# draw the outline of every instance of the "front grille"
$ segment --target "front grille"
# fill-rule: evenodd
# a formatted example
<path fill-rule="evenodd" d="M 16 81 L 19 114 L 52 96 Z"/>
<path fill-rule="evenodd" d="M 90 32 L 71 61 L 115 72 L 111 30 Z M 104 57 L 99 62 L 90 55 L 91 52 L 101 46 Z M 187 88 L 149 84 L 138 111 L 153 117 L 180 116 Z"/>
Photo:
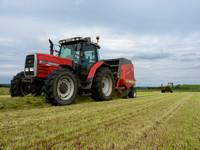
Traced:
<path fill-rule="evenodd" d="M 37 68 L 37 55 L 35 54 L 31 55 L 27 55 L 25 63 L 25 76 L 36 76 Z"/>
<path fill-rule="evenodd" d="M 47 75 L 48 73 L 48 67 L 40 66 L 39 65 L 39 69 L 38 73 L 40 74 Z"/>
<path fill-rule="evenodd" d="M 29 72 L 25 72 L 26 76 L 33 76 L 34 74 L 34 72 L 32 71 L 27 71 Z"/>
<path fill-rule="evenodd" d="M 26 58 L 25 68 L 35 67 L 34 66 L 34 55 L 28 55 Z"/>

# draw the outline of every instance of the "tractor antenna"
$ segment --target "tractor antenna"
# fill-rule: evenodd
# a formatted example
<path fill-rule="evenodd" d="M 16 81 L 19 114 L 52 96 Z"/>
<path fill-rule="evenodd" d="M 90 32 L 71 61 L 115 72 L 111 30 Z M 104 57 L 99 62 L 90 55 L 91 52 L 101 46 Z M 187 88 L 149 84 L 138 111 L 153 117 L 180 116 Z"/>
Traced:
<path fill-rule="evenodd" d="M 53 55 L 53 46 L 54 46 L 53 42 L 49 39 L 50 47 L 50 55 Z"/>
<path fill-rule="evenodd" d="M 98 44 L 100 37 L 98 36 L 96 37 L 97 41 L 97 45 Z"/>

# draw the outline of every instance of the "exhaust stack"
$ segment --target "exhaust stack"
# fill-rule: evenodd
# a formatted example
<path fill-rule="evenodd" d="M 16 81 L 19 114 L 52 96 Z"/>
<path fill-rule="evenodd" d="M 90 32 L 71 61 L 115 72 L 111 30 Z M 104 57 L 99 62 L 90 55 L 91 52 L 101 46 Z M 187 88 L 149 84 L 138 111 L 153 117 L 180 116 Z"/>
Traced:
<path fill-rule="evenodd" d="M 49 39 L 50 47 L 50 55 L 53 55 L 53 45 L 54 45 L 52 41 Z"/>

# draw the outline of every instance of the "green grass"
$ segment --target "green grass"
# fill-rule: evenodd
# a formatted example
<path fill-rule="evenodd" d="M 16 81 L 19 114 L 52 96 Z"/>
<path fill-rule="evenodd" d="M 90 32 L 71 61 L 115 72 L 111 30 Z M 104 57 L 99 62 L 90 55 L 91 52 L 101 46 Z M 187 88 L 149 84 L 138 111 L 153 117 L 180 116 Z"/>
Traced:
<path fill-rule="evenodd" d="M 0 98 L 0 103 L 3 102 L 6 109 L 2 109 L 0 113 L 0 149 L 167 149 L 199 149 L 200 145 L 200 93 L 196 92 L 176 92 L 172 94 L 171 93 L 151 92 L 146 92 L 138 91 L 138 97 L 135 99 L 127 99 L 117 98 L 117 96 L 121 96 L 121 93 L 115 93 L 115 98 L 111 101 L 98 102 L 89 97 L 82 97 L 78 96 L 74 105 L 54 107 L 46 103 L 43 96 L 35 97 L 11 98 L 7 95 L 2 95 Z M 14 104 L 17 104 L 16 108 L 14 108 Z M 12 108 L 8 105 L 13 105 Z"/>
<path fill-rule="evenodd" d="M 5 95 L 9 95 L 10 93 L 9 92 L 9 88 L 4 87 L 0 87 L 0 96 Z"/>

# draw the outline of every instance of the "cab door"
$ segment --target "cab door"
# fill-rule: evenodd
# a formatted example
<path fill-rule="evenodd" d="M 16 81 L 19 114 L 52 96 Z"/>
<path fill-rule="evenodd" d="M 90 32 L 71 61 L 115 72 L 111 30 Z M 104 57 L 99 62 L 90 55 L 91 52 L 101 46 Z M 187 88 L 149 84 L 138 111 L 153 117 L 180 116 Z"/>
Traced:
<path fill-rule="evenodd" d="M 90 69 L 98 60 L 97 54 L 97 50 L 96 46 L 92 45 L 87 46 L 86 44 L 83 44 L 82 50 L 81 63 L 81 71 L 80 75 L 82 79 L 82 80 L 86 80 L 88 73 Z"/>

